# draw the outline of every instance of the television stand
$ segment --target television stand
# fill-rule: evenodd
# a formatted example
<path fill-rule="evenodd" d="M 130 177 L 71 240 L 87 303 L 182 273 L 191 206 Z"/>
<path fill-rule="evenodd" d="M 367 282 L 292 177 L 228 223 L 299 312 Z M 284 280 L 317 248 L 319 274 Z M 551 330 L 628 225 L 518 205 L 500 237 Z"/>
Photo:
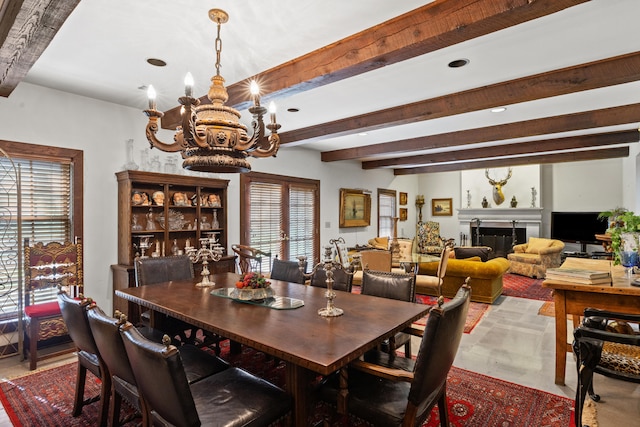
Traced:
<path fill-rule="evenodd" d="M 566 251 L 564 252 L 563 253 L 563 258 L 571 257 L 580 258 L 591 258 L 590 254 L 588 252 L 584 251 L 577 252 L 575 251 Z"/>

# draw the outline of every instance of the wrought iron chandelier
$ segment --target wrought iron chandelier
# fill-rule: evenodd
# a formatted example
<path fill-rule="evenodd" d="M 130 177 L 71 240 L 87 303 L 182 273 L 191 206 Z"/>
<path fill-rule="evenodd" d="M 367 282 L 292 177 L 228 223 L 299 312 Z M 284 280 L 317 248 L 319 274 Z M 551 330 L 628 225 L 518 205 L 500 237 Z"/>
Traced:
<path fill-rule="evenodd" d="M 228 98 L 228 94 L 224 84 L 224 79 L 220 74 L 220 59 L 222 43 L 220 37 L 221 24 L 226 23 L 230 17 L 225 11 L 218 9 L 211 9 L 208 14 L 210 19 L 217 24 L 217 36 L 215 40 L 216 58 L 216 75 L 211 78 L 212 83 L 207 95 L 212 104 L 200 104 L 199 99 L 192 97 L 193 78 L 189 72 L 185 78 L 185 95 L 177 99 L 181 105 L 181 126 L 177 126 L 173 144 L 168 144 L 160 141 L 156 136 L 163 113 L 156 110 L 155 91 L 151 85 L 148 89 L 149 109 L 143 111 L 149 118 L 146 130 L 146 136 L 151 146 L 166 152 L 181 152 L 183 159 L 183 168 L 194 171 L 225 173 L 248 172 L 252 168 L 246 157 L 266 157 L 275 156 L 279 148 L 280 139 L 277 131 L 281 127 L 276 121 L 275 104 L 271 103 L 268 109 L 260 105 L 260 91 L 258 85 L 254 80 L 251 84 L 251 93 L 254 103 L 248 110 L 253 116 L 252 127 L 253 135 L 249 138 L 246 126 L 238 122 L 241 116 L 238 110 L 224 105 Z M 265 125 L 262 117 L 270 111 L 270 123 Z M 271 132 L 269 136 L 265 136 L 265 127 Z"/>

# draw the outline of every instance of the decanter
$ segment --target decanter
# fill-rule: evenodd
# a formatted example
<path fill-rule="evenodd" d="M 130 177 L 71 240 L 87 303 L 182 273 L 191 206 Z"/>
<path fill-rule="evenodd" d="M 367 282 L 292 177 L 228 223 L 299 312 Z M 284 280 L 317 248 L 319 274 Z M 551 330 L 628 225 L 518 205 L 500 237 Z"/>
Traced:
<path fill-rule="evenodd" d="M 135 162 L 133 158 L 133 145 L 134 141 L 133 139 L 129 139 L 127 140 L 126 141 L 126 155 L 127 161 L 123 167 L 126 170 L 138 170 L 139 167 Z"/>
<path fill-rule="evenodd" d="M 217 214 L 217 210 L 215 209 L 214 208 L 213 213 L 212 228 L 215 229 L 216 229 L 220 228 L 220 224 L 218 220 Z"/>

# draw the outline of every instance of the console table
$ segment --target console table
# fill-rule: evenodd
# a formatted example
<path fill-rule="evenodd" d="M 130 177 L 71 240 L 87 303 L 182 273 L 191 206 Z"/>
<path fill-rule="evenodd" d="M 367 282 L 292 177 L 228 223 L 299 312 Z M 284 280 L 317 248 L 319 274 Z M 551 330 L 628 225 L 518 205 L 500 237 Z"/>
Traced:
<path fill-rule="evenodd" d="M 567 258 L 561 267 L 572 268 L 578 268 L 611 272 L 612 280 L 611 284 L 599 285 L 586 285 L 568 281 L 550 280 L 545 280 L 541 286 L 553 289 L 555 309 L 555 327 L 556 331 L 555 354 L 556 358 L 555 369 L 555 383 L 559 385 L 565 385 L 566 359 L 566 352 L 572 352 L 571 346 L 567 341 L 567 314 L 573 315 L 575 326 L 586 308 L 590 307 L 626 313 L 637 314 L 640 306 L 640 287 L 630 286 L 630 280 L 626 278 L 623 266 L 613 266 L 612 261 L 600 259 Z"/>

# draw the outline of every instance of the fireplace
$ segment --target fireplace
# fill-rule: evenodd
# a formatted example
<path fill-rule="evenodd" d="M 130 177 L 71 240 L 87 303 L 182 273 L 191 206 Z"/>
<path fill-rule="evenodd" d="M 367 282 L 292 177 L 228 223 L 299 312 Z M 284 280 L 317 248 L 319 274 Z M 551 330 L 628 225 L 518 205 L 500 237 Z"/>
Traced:
<path fill-rule="evenodd" d="M 542 208 L 485 208 L 481 209 L 459 209 L 458 214 L 460 230 L 460 245 L 487 246 L 492 248 L 495 256 L 506 257 L 507 253 L 511 252 L 515 239 L 515 244 L 525 243 L 529 237 L 539 237 L 542 220 Z"/>

